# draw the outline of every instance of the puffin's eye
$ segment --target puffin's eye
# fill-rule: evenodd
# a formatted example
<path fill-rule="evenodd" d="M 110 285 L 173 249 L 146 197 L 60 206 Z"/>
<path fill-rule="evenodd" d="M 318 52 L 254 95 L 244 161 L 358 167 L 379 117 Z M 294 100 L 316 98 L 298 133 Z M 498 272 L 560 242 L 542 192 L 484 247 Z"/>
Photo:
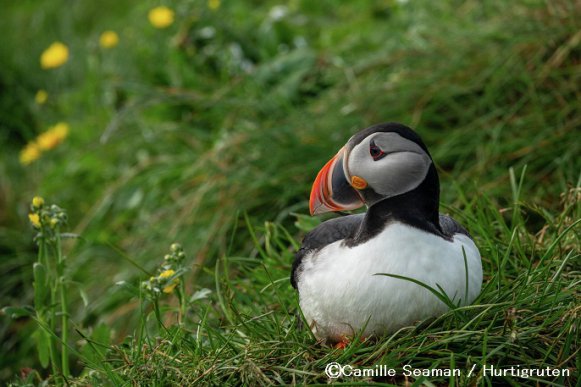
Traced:
<path fill-rule="evenodd" d="M 370 143 L 370 154 L 374 161 L 376 161 L 384 157 L 385 155 L 385 153 L 377 146 L 373 140 Z"/>

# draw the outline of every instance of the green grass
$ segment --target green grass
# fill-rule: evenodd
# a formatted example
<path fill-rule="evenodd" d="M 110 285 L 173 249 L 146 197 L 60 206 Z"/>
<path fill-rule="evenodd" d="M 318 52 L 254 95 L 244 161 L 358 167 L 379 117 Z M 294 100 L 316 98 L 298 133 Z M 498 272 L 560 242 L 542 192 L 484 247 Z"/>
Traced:
<path fill-rule="evenodd" d="M 537 380 L 482 376 L 482 365 L 569 368 L 572 378 L 545 378 L 539 382 L 575 386 L 579 367 L 580 261 L 579 257 L 581 165 L 579 135 L 581 10 L 572 2 L 487 2 L 290 1 L 281 20 L 271 17 L 275 2 L 224 2 L 212 12 L 203 0 L 165 2 L 176 10 L 176 22 L 165 31 L 150 27 L 146 13 L 158 3 L 100 2 L 98 8 L 87 2 L 44 1 L 19 1 L 6 6 L 0 30 L 0 86 L 10 92 L 0 94 L 0 142 L 4 151 L 0 170 L 0 241 L 1 305 L 33 305 L 32 266 L 37 254 L 27 218 L 29 202 L 36 193 L 68 210 L 70 231 L 81 235 L 81 239 L 63 241 L 72 292 L 69 298 L 72 384 L 281 384 L 326 384 L 325 365 L 333 361 L 365 367 L 380 364 L 397 369 L 399 377 L 378 379 L 379 383 L 457 385 L 537 384 Z M 309 187 L 318 169 L 355 131 L 381 121 L 399 121 L 415 128 L 428 144 L 441 176 L 443 212 L 450 213 L 472 233 L 483 256 L 484 290 L 475 303 L 374 342 L 354 343 L 342 352 L 318 344 L 301 323 L 296 296 L 288 280 L 293 255 L 305 231 L 317 222 L 307 217 Z M 177 324 L 178 299 L 167 295 L 160 300 L 165 328 L 159 326 L 152 306 L 138 288 L 158 268 L 171 242 L 181 242 L 187 254 L 186 293 L 192 297 L 183 326 Z M 29 379 L 56 381 L 39 363 L 31 336 L 35 321 L 0 316 L 0 380 L 21 384 L 20 369 L 35 368 Z M 28 167 L 18 164 L 18 153 L 28 140 L 60 120 L 72 127 L 65 142 Z M 41 51 L 57 39 L 70 46 L 71 60 L 58 70 L 42 71 L 37 64 Z M 416 368 L 476 367 L 472 377 L 403 378 L 401 370 L 407 363 Z M 108 28 L 120 33 L 120 45 L 107 51 L 97 47 L 99 34 Z M 48 103 L 36 106 L 33 95 L 41 88 L 49 91 Z M 337 382 L 366 383 L 367 379 L 345 378 Z"/>
<path fill-rule="evenodd" d="M 519 365 L 530 368 L 569 368 L 574 376 L 578 367 L 579 259 L 572 246 L 578 242 L 569 220 L 580 215 L 573 201 L 578 194 L 573 191 L 564 201 L 561 215 L 553 222 L 555 230 L 544 234 L 544 238 L 531 238 L 522 219 L 512 226 L 490 206 L 489 198 L 478 199 L 466 212 L 470 215 L 469 229 L 480 230 L 478 241 L 482 251 L 487 274 L 483 293 L 473 305 L 456 309 L 439 318 L 416 327 L 409 327 L 376 342 L 353 343 L 345 350 L 334 350 L 317 344 L 308 332 L 302 329 L 295 296 L 287 281 L 294 240 L 283 227 L 268 223 L 257 232 L 260 241 L 254 254 L 248 257 L 225 256 L 204 272 L 215 278 L 215 285 L 206 297 L 191 302 L 188 328 L 181 330 L 176 327 L 162 335 L 136 330 L 136 336 L 109 350 L 109 364 L 123 381 L 136 380 L 162 385 L 170 380 L 182 385 L 203 382 L 209 384 L 238 384 L 327 383 L 323 371 L 327 363 L 336 362 L 364 367 L 382 364 L 397 370 L 399 376 L 382 382 L 398 384 L 404 382 L 402 366 L 408 364 L 416 368 L 460 368 L 464 374 L 458 379 L 430 378 L 436 384 L 456 383 L 460 385 L 511 383 L 519 385 L 526 381 L 516 378 L 484 377 L 481 368 L 490 364 L 501 366 Z M 576 378 L 548 378 L 555 385 L 573 385 Z M 97 382 L 108 378 L 101 368 L 99 376 L 87 377 L 79 382 Z M 342 381 L 366 383 L 369 379 L 346 378 Z M 473 365 L 477 365 L 472 378 L 466 375 Z M 522 206 L 516 205 L 515 217 L 520 217 Z M 420 384 L 426 379 L 409 380 Z"/>

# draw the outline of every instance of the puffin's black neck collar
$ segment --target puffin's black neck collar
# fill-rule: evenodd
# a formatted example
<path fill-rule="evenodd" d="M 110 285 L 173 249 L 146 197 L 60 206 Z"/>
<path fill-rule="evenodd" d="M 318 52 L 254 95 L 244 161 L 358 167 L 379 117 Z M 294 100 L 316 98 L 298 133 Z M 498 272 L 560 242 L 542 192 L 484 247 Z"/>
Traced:
<path fill-rule="evenodd" d="M 432 164 L 425 179 L 418 187 L 413 190 L 400 195 L 384 199 L 371 206 L 368 210 L 358 232 L 351 238 L 345 240 L 346 244 L 351 247 L 365 242 L 380 233 L 389 222 L 398 221 L 436 235 L 442 237 L 447 238 L 440 227 L 439 218 L 439 179 L 434 165 Z"/>

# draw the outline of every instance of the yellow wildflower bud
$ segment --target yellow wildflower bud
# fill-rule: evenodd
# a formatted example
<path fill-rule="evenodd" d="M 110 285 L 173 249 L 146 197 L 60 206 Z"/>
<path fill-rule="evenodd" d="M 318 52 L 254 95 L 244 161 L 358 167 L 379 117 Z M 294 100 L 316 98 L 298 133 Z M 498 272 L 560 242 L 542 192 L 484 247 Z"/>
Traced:
<path fill-rule="evenodd" d="M 221 0 L 208 0 L 208 8 L 212 10 L 217 10 L 221 5 Z"/>
<path fill-rule="evenodd" d="M 35 101 L 38 105 L 42 105 L 46 102 L 48 98 L 48 94 L 45 90 L 41 89 L 42 90 L 38 90 L 35 96 Z"/>
<path fill-rule="evenodd" d="M 150 10 L 148 16 L 150 23 L 156 28 L 162 29 L 167 27 L 171 25 L 174 21 L 174 15 L 175 15 L 173 10 L 167 7 L 163 6 L 159 6 Z"/>
<path fill-rule="evenodd" d="M 110 48 L 115 47 L 118 43 L 119 41 L 119 37 L 117 33 L 113 31 L 109 30 L 104 32 L 100 35 L 99 43 L 102 48 Z"/>
<path fill-rule="evenodd" d="M 50 128 L 45 132 L 38 136 L 37 140 L 38 146 L 41 150 L 48 150 L 52 149 L 62 142 L 66 138 L 68 134 L 69 128 L 68 124 L 61 122 Z"/>
<path fill-rule="evenodd" d="M 59 221 L 58 219 L 53 217 L 52 219 L 51 217 L 49 223 L 51 228 L 53 229 L 58 225 Z"/>
<path fill-rule="evenodd" d="M 43 198 L 39 196 L 34 196 L 32 200 L 32 204 L 33 208 L 41 208 L 44 204 L 44 200 Z"/>
<path fill-rule="evenodd" d="M 39 229 L 41 226 L 40 218 L 39 214 L 35 213 L 31 213 L 28 215 L 30 222 L 34 228 Z"/>
<path fill-rule="evenodd" d="M 36 142 L 29 142 L 21 151 L 19 157 L 20 163 L 23 165 L 27 165 L 33 162 L 38 159 L 41 155 L 41 150 Z"/>
<path fill-rule="evenodd" d="M 174 280 L 173 282 L 164 287 L 162 291 L 167 294 L 168 294 L 172 293 L 175 288 L 179 282 L 179 280 Z"/>
<path fill-rule="evenodd" d="M 42 54 L 40 60 L 41 67 L 44 69 L 56 68 L 61 66 L 68 61 L 69 53 L 68 47 L 64 44 L 60 42 L 53 42 Z"/>
<path fill-rule="evenodd" d="M 159 274 L 158 278 L 160 279 L 164 279 L 172 277 L 175 273 L 175 271 L 171 269 L 168 269 Z"/>

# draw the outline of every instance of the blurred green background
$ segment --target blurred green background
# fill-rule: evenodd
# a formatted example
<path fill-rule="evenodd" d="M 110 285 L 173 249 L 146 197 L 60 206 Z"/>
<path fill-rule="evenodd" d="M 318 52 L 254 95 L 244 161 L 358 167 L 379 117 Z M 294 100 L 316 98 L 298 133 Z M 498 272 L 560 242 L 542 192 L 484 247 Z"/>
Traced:
<path fill-rule="evenodd" d="M 27 215 L 31 198 L 36 194 L 68 210 L 70 230 L 83 238 L 67 243 L 68 266 L 80 292 L 72 296 L 77 306 L 73 318 L 83 327 L 106 321 L 120 339 L 130 332 L 137 303 L 113 285 L 119 281 L 136 281 L 140 274 L 127 257 L 152 270 L 173 241 L 180 241 L 193 262 L 192 290 L 207 287 L 214 280 L 202 271 L 225 253 L 248 254 L 254 249 L 242 215 L 247 214 L 252 225 L 275 220 L 300 238 L 293 213 L 307 214 L 309 187 L 318 169 L 358 130 L 383 121 L 399 121 L 416 129 L 427 143 L 441 175 L 444 212 L 486 193 L 501 210 L 512 200 L 508 169 L 519 171 L 527 164 L 523 188 L 529 203 L 549 211 L 558 207 L 561 194 L 580 184 L 579 138 L 581 123 L 581 7 L 574 1 L 330 1 L 123 1 L 4 1 L 0 29 L 0 250 L 0 306 L 31 303 L 32 289 L 31 268 L 36 254 Z M 33 325 L 24 319 L 15 322 L 0 315 L 0 380 L 12 377 L 21 367 L 37 367 L 32 341 L 26 339 Z M 20 162 L 21 151 L 40 134 L 61 121 L 69 126 L 67 138 L 26 166 Z M 55 69 L 42 69 L 39 61 L 43 51 L 58 40 L 69 48 L 68 61 Z M 148 19 L 149 10 L 163 4 L 175 12 L 173 23 L 165 28 L 155 28 Z M 120 41 L 111 48 L 99 44 L 102 32 L 113 30 Z M 539 232 L 544 222 L 532 210 L 526 224 L 532 233 Z M 38 90 L 46 91 L 46 102 L 37 96 Z M 83 305 L 81 291 L 90 302 Z"/>

